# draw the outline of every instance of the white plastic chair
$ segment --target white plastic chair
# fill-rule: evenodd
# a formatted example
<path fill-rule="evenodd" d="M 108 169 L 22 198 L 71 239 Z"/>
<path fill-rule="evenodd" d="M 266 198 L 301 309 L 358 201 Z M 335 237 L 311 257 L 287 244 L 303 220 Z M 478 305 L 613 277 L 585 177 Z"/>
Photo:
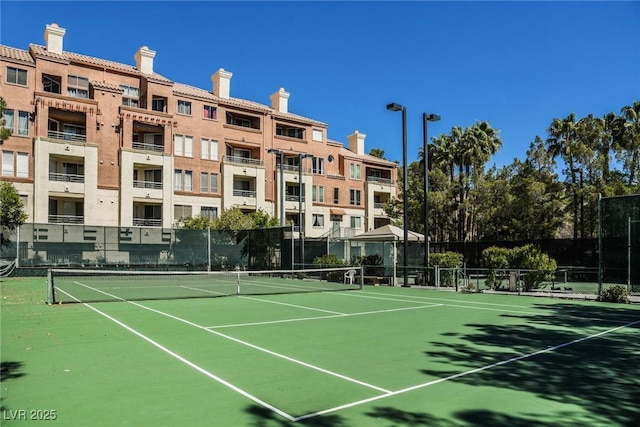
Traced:
<path fill-rule="evenodd" d="M 344 275 L 344 281 L 346 284 L 348 279 L 350 285 L 352 285 L 355 277 L 356 271 L 355 269 L 349 269 Z"/>

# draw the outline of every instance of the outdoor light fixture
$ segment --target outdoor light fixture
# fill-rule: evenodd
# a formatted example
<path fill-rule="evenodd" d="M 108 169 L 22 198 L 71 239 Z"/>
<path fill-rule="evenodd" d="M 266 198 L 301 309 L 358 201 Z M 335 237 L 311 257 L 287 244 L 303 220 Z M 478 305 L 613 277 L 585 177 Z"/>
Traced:
<path fill-rule="evenodd" d="M 278 193 L 279 201 L 279 206 L 280 226 L 284 227 L 285 223 L 284 202 L 284 176 L 283 172 L 284 152 L 279 149 L 272 148 L 267 150 L 269 154 L 275 154 L 279 156 L 279 195 Z"/>
<path fill-rule="evenodd" d="M 300 258 L 301 268 L 305 269 L 304 268 L 304 240 L 303 217 L 302 209 L 303 205 L 303 174 L 302 161 L 303 159 L 313 157 L 312 154 L 303 153 L 299 153 L 299 166 L 298 164 L 299 172 L 299 219 L 300 253 Z"/>
<path fill-rule="evenodd" d="M 429 162 L 428 149 L 427 126 L 427 122 L 431 121 L 433 122 L 438 121 L 442 118 L 439 115 L 423 113 L 423 147 L 424 169 L 424 192 L 425 196 L 424 215 L 424 225 L 425 247 L 425 257 L 424 261 L 425 273 L 425 284 L 428 284 L 428 272 L 430 252 L 429 231 L 429 187 L 428 182 Z"/>
<path fill-rule="evenodd" d="M 408 236 L 408 196 L 407 192 L 408 182 L 407 157 L 407 134 L 406 109 L 403 105 L 396 103 L 391 103 L 386 106 L 387 110 L 394 111 L 402 111 L 402 126 L 403 160 L 403 233 L 403 286 L 408 287 Z"/>

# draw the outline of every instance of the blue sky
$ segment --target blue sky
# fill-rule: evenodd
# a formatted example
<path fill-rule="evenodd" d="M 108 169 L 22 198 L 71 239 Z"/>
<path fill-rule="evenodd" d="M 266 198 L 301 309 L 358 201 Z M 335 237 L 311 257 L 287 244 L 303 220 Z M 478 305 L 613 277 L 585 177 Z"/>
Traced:
<path fill-rule="evenodd" d="M 221 67 L 232 72 L 231 96 L 269 104 L 269 96 L 283 86 L 290 94 L 289 111 L 329 124 L 329 138 L 346 143 L 346 137 L 356 129 L 366 134 L 366 151 L 380 147 L 390 160 L 402 160 L 401 135 L 401 115 L 384 109 L 390 101 L 406 105 L 408 113 L 408 158 L 415 161 L 422 143 L 422 112 L 437 113 L 443 120 L 429 124 L 429 136 L 446 133 L 454 126 L 465 127 L 484 119 L 500 130 L 504 145 L 491 161 L 499 166 L 511 163 L 515 157 L 523 159 L 530 142 L 538 135 L 546 140 L 546 129 L 554 117 L 564 118 L 573 111 L 579 118 L 590 113 L 600 116 L 640 100 L 640 2 L 381 2 L 317 2 L 125 1 L 98 2 L 92 1 L 42 2 L 1 0 L 0 5 L 0 43 L 27 50 L 29 43 L 43 44 L 44 25 L 55 22 L 67 30 L 64 41 L 65 50 L 134 65 L 133 54 L 144 44 L 156 52 L 154 70 L 175 81 L 211 90 L 211 74 Z"/>

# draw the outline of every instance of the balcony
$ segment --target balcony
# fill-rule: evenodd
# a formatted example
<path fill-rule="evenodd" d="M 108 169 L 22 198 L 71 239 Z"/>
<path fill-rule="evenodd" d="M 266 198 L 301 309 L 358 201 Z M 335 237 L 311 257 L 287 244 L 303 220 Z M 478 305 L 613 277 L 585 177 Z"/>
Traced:
<path fill-rule="evenodd" d="M 162 182 L 148 181 L 134 180 L 133 183 L 133 188 L 152 189 L 162 189 L 163 187 Z"/>
<path fill-rule="evenodd" d="M 48 218 L 48 222 L 51 223 L 60 223 L 79 224 L 83 224 L 84 222 L 84 217 L 82 216 L 66 215 L 49 215 Z"/>
<path fill-rule="evenodd" d="M 84 175 L 73 174 L 65 173 L 53 173 L 49 172 L 49 181 L 65 182 L 80 183 L 84 183 L 85 179 Z"/>
<path fill-rule="evenodd" d="M 256 198 L 256 191 L 234 189 L 233 192 L 233 196 L 238 197 Z"/>
<path fill-rule="evenodd" d="M 165 146 L 156 144 L 148 143 L 136 142 L 132 142 L 132 148 L 135 149 L 145 151 L 149 151 L 158 153 L 162 153 L 164 151 L 164 147 Z"/>
<path fill-rule="evenodd" d="M 376 176 L 367 176 L 367 181 L 369 182 L 373 182 L 383 184 L 390 185 L 394 184 L 392 180 L 388 178 L 384 178 Z"/>
<path fill-rule="evenodd" d="M 226 162 L 239 164 L 246 165 L 263 166 L 264 162 L 262 160 L 243 157 L 237 156 L 226 155 L 225 157 L 224 155 L 224 161 Z"/>
<path fill-rule="evenodd" d="M 295 202 L 299 202 L 300 200 L 300 196 L 296 195 L 285 195 L 285 201 Z M 303 203 L 305 201 L 305 197 L 303 195 L 302 200 Z"/>
<path fill-rule="evenodd" d="M 163 226 L 162 225 L 162 219 L 150 218 L 133 218 L 133 226 L 159 227 Z"/>
<path fill-rule="evenodd" d="M 49 130 L 48 133 L 48 138 L 58 140 L 70 141 L 75 142 L 86 143 L 86 135 L 69 132 L 64 132 Z"/>

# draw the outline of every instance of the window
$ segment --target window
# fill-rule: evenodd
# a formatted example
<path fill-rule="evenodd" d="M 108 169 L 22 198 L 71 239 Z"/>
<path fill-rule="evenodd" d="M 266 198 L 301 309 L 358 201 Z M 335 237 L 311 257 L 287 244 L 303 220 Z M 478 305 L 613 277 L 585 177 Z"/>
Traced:
<path fill-rule="evenodd" d="M 67 92 L 68 96 L 79 98 L 89 99 L 89 82 L 88 78 L 72 75 L 68 76 Z"/>
<path fill-rule="evenodd" d="M 210 174 L 206 172 L 201 172 L 200 183 L 200 191 L 203 193 L 218 193 L 218 174 L 212 173 Z"/>
<path fill-rule="evenodd" d="M 276 125 L 276 135 L 284 136 L 299 139 L 304 139 L 304 129 L 302 128 L 293 127 L 282 125 Z"/>
<path fill-rule="evenodd" d="M 313 186 L 312 189 L 312 201 L 315 202 L 324 203 L 324 187 L 322 186 Z"/>
<path fill-rule="evenodd" d="M 351 179 L 360 180 L 361 178 L 361 165 L 355 164 L 351 163 L 353 164 L 350 164 L 350 177 Z"/>
<path fill-rule="evenodd" d="M 322 158 L 313 157 L 312 160 L 312 168 L 313 174 L 323 175 L 324 173 L 324 159 Z"/>
<path fill-rule="evenodd" d="M 192 207 L 187 205 L 174 205 L 174 219 L 177 220 L 184 218 L 191 217 L 192 215 Z"/>
<path fill-rule="evenodd" d="M 7 83 L 11 83 L 20 85 L 25 86 L 27 85 L 27 70 L 15 68 L 16 67 L 7 67 Z"/>
<path fill-rule="evenodd" d="M 43 86 L 43 90 L 46 92 L 60 94 L 61 92 L 61 78 L 58 76 L 52 76 L 43 74 L 42 79 Z"/>
<path fill-rule="evenodd" d="M 166 102 L 165 98 L 153 97 L 152 100 L 152 109 L 153 111 L 166 112 L 165 109 Z"/>
<path fill-rule="evenodd" d="M 355 216 L 351 216 L 353 217 L 350 217 L 350 222 L 351 228 L 360 229 L 362 226 L 362 217 Z"/>
<path fill-rule="evenodd" d="M 14 151 L 2 151 L 2 176 L 14 176 Z"/>
<path fill-rule="evenodd" d="M 5 123 L 4 127 L 13 135 L 16 135 L 16 117 L 17 119 L 17 136 L 28 136 L 29 134 L 30 113 L 26 111 L 17 111 L 17 118 L 16 115 L 16 111 L 11 109 L 5 109 L 3 116 Z"/>
<path fill-rule="evenodd" d="M 22 153 L 18 152 L 16 159 L 16 177 L 29 178 L 29 158 L 28 153 Z"/>
<path fill-rule="evenodd" d="M 361 205 L 361 190 L 357 190 L 351 189 L 350 192 L 350 205 L 359 206 Z"/>
<path fill-rule="evenodd" d="M 236 113 L 226 112 L 226 123 L 230 125 L 238 126 L 256 129 L 260 129 L 260 119 L 256 117 L 250 116 L 241 115 Z"/>
<path fill-rule="evenodd" d="M 192 113 L 191 106 L 191 102 L 182 100 L 178 100 L 178 106 L 177 113 L 183 115 L 189 115 L 189 117 Z"/>
<path fill-rule="evenodd" d="M 182 188 L 182 170 L 180 170 L 176 169 L 174 173 L 174 190 L 181 190 Z"/>
<path fill-rule="evenodd" d="M 123 89 L 123 94 L 122 105 L 133 107 L 139 107 L 139 99 L 140 93 L 139 88 L 125 85 L 120 85 L 120 88 Z"/>
<path fill-rule="evenodd" d="M 178 156 L 187 157 L 193 157 L 193 137 L 191 136 L 178 135 L 174 135 L 174 155 Z"/>
<path fill-rule="evenodd" d="M 202 138 L 201 141 L 201 158 L 211 160 L 218 160 L 218 140 L 213 140 Z"/>
<path fill-rule="evenodd" d="M 184 190 L 187 191 L 192 191 L 193 189 L 193 182 L 192 171 L 185 171 L 184 174 Z"/>
<path fill-rule="evenodd" d="M 193 186 L 192 171 L 182 170 L 176 169 L 174 173 L 174 190 L 181 191 L 193 191 Z"/>
<path fill-rule="evenodd" d="M 2 165 L 1 176 L 7 176 L 25 178 L 29 178 L 29 158 L 28 153 L 20 153 L 22 152 L 15 153 L 12 151 L 2 151 Z M 14 161 L 14 155 L 15 157 L 15 164 Z"/>
<path fill-rule="evenodd" d="M 323 142 L 323 134 L 322 130 L 318 129 L 313 129 L 312 133 L 312 137 L 313 141 Z"/>
<path fill-rule="evenodd" d="M 206 218 L 210 220 L 214 220 L 217 219 L 218 215 L 218 208 L 216 207 L 208 207 L 204 206 L 202 207 L 201 208 L 201 216 Z"/>
<path fill-rule="evenodd" d="M 333 203 L 335 204 L 339 204 L 339 188 L 334 188 L 334 197 L 333 195 L 334 200 Z"/>
<path fill-rule="evenodd" d="M 313 227 L 324 227 L 324 215 L 320 214 L 313 214 Z"/>
<path fill-rule="evenodd" d="M 4 124 L 5 129 L 9 130 L 11 135 L 12 134 L 14 133 L 14 110 L 10 109 L 5 109 L 3 116 L 3 118 L 5 121 L 5 126 Z"/>
<path fill-rule="evenodd" d="M 217 110 L 216 106 L 204 105 L 203 114 L 203 118 L 208 119 L 217 119 Z"/>

